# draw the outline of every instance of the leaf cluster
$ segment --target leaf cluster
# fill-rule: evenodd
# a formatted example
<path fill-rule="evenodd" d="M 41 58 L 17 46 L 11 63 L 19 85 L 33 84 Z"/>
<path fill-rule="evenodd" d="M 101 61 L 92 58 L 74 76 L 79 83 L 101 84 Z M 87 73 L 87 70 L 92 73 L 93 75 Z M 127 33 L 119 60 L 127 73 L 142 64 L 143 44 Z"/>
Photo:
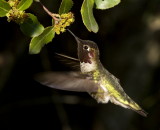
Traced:
<path fill-rule="evenodd" d="M 7 17 L 8 22 L 12 21 L 17 23 L 20 27 L 21 31 L 26 35 L 32 38 L 31 39 L 31 40 L 29 48 L 29 53 L 31 54 L 35 54 L 39 53 L 42 48 L 45 44 L 47 44 L 52 41 L 52 40 L 55 36 L 55 33 L 59 34 L 65 31 L 67 26 L 71 26 L 69 25 L 74 22 L 74 17 L 73 13 L 69 12 L 71 9 L 73 5 L 73 1 L 71 0 L 62 0 L 61 4 L 59 8 L 59 12 L 57 13 L 53 13 L 48 10 L 40 1 L 41 0 L 35 0 L 35 2 L 39 2 L 42 6 L 45 12 L 46 12 L 51 16 L 54 24 L 48 27 L 45 27 L 40 23 L 35 15 L 30 13 L 26 13 L 26 10 L 32 5 L 33 1 L 34 0 L 0 0 L 0 17 Z M 91 31 L 95 33 L 98 32 L 99 28 L 93 14 L 93 8 L 96 7 L 96 9 L 102 9 L 102 10 L 106 9 L 111 8 L 120 3 L 120 0 L 84 0 L 82 4 L 80 12 L 81 12 L 82 20 L 88 31 Z"/>

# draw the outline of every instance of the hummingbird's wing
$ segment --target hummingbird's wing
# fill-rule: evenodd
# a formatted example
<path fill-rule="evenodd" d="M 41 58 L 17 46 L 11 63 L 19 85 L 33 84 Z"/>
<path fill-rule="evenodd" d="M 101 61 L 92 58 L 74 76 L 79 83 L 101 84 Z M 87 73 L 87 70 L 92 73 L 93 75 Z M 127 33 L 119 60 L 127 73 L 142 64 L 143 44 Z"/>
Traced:
<path fill-rule="evenodd" d="M 40 82 L 40 83 L 49 87 L 57 89 L 70 91 L 85 92 L 96 92 L 98 89 L 97 84 L 92 81 L 91 79 L 92 78 L 87 75 L 81 74 L 78 72 L 70 71 L 72 72 L 44 72 L 36 75 L 35 77 L 36 81 Z"/>
<path fill-rule="evenodd" d="M 74 58 L 63 54 L 58 53 L 54 53 L 56 54 L 55 57 L 59 59 L 58 60 L 62 62 L 70 67 L 74 70 L 80 70 L 80 63 L 79 59 Z"/>

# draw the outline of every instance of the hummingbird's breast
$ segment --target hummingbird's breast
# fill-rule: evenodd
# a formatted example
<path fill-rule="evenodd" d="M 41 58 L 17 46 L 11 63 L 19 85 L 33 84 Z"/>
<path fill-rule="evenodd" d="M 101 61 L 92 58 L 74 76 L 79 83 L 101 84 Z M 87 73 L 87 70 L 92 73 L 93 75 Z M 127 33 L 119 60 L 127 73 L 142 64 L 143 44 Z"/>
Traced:
<path fill-rule="evenodd" d="M 107 89 L 105 85 L 104 83 L 103 85 L 103 80 L 105 79 L 105 75 L 103 75 L 102 71 L 101 73 L 99 69 L 98 69 L 94 71 L 93 74 L 93 79 L 96 84 L 97 84 L 98 88 L 97 92 L 91 93 L 90 94 L 92 97 L 96 99 L 98 103 L 108 103 L 108 102 L 110 99 L 109 91 Z"/>

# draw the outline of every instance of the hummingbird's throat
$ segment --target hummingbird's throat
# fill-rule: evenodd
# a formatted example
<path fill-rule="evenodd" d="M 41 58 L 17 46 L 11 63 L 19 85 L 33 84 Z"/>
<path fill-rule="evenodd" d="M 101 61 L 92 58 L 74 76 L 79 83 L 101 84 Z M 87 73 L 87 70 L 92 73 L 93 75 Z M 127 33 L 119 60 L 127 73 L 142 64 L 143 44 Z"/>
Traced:
<path fill-rule="evenodd" d="M 89 59 L 90 58 L 94 58 L 94 51 L 90 51 L 88 54 Z"/>
<path fill-rule="evenodd" d="M 80 56 L 80 62 L 83 63 L 83 62 L 86 63 L 92 64 L 92 62 L 94 58 L 95 54 L 94 56 L 94 51 L 90 51 L 86 53 L 84 53 L 81 55 Z"/>
<path fill-rule="evenodd" d="M 79 57 L 80 61 L 81 72 L 84 73 L 94 71 L 97 67 L 97 66 L 95 58 L 95 51 L 91 49 L 89 50 L 91 51 L 83 51 L 79 53 Z"/>
<path fill-rule="evenodd" d="M 80 62 L 81 72 L 84 73 L 94 71 L 96 68 L 96 66 L 94 62 L 91 63 L 93 64 L 83 62 L 81 64 Z"/>

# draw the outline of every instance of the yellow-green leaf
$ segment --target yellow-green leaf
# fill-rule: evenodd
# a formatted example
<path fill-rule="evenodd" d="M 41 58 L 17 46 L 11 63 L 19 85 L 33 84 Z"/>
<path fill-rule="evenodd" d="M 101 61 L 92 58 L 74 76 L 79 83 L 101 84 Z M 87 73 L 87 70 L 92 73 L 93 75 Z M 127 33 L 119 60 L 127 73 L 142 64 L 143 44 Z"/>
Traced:
<path fill-rule="evenodd" d="M 39 53 L 43 46 L 48 43 L 51 42 L 55 35 L 55 31 L 54 33 L 53 28 L 52 26 L 45 28 L 43 32 L 43 33 L 36 37 L 32 38 L 29 48 L 29 53 L 31 54 L 35 54 Z"/>
<path fill-rule="evenodd" d="M 73 1 L 71 0 L 62 0 L 59 10 L 59 14 L 68 13 L 72 7 L 73 5 Z"/>
<path fill-rule="evenodd" d="M 22 32 L 26 35 L 30 37 L 35 37 L 41 34 L 44 30 L 44 28 L 42 24 L 40 24 L 37 18 L 37 17 L 32 14 L 28 13 L 28 15 L 27 13 L 28 17 L 21 25 L 20 23 L 20 28 Z"/>
<path fill-rule="evenodd" d="M 81 8 L 81 13 L 83 22 L 86 27 L 89 31 L 92 31 L 96 33 L 96 31 L 97 33 L 99 28 L 97 23 L 94 17 L 93 12 L 94 0 L 84 0 Z"/>
<path fill-rule="evenodd" d="M 121 0 L 95 0 L 96 8 L 99 9 L 106 9 L 111 8 L 119 4 Z"/>
<path fill-rule="evenodd" d="M 0 0 L 0 17 L 2 17 L 6 16 L 6 15 L 9 11 L 11 8 L 9 4 L 5 1 L 4 0 Z"/>
<path fill-rule="evenodd" d="M 31 5 L 33 1 L 34 0 L 21 0 L 17 7 L 19 10 L 24 10 L 28 9 Z"/>

